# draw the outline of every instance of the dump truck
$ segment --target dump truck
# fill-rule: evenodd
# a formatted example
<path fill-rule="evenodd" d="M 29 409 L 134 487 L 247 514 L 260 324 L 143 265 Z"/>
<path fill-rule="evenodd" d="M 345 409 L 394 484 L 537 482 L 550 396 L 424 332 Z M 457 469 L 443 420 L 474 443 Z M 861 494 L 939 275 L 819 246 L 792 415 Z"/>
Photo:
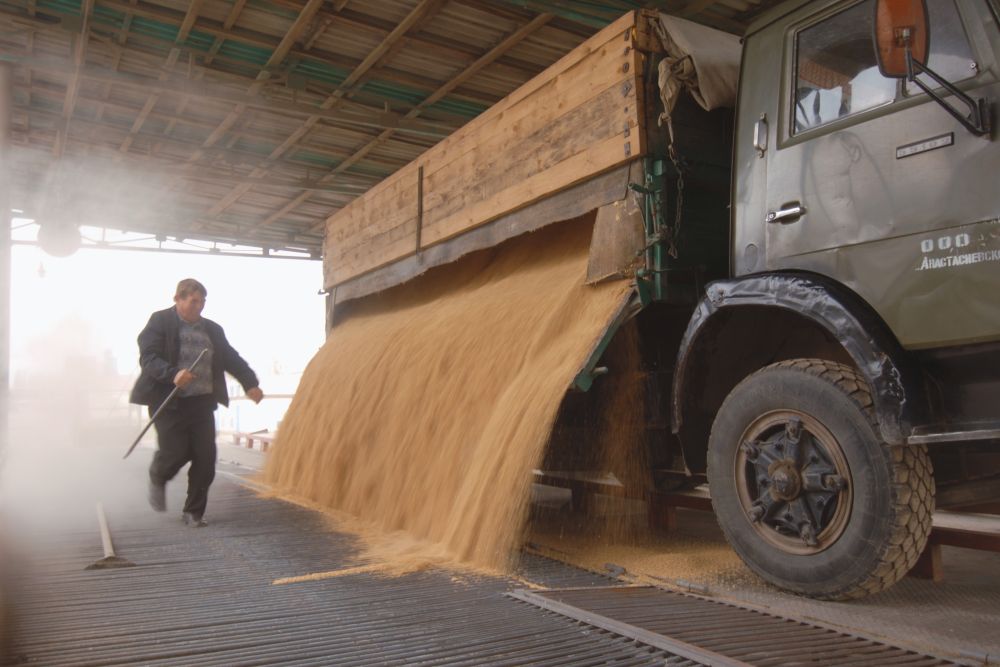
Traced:
<path fill-rule="evenodd" d="M 329 327 L 364 296 L 401 284 L 431 269 L 548 224 L 589 216 L 594 226 L 588 281 L 631 280 L 633 287 L 574 381 L 561 416 L 597 397 L 608 368 L 601 359 L 620 328 L 637 328 L 642 356 L 649 484 L 663 491 L 708 481 L 714 512 L 728 542 L 751 569 L 780 588 L 818 598 L 846 599 L 884 590 L 911 569 L 927 544 L 935 508 L 996 504 L 1000 494 L 1000 214 L 1000 147 L 994 144 L 995 98 L 1000 90 L 1000 3 L 990 0 L 789 0 L 762 13 L 741 37 L 644 9 L 626 14 L 477 118 L 327 220 L 324 257 Z"/>

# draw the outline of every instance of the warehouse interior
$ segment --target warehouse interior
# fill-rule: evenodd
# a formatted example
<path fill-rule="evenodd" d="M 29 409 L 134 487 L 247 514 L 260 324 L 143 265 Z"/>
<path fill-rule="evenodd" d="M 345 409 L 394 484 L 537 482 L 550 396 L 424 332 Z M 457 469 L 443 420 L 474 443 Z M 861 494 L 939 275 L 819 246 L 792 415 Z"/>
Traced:
<path fill-rule="evenodd" d="M 649 299 L 616 268 L 594 267 L 594 244 L 611 209 L 616 220 L 643 214 L 609 207 L 613 191 L 641 188 L 633 160 L 643 119 L 634 46 L 649 38 L 630 17 L 657 12 L 740 37 L 785 0 L 0 0 L 0 129 L 0 223 L 11 230 L 0 245 L 0 432 L 9 429 L 11 246 L 37 247 L 54 258 L 125 251 L 174 257 L 180 273 L 190 256 L 322 264 L 322 283 L 301 286 L 325 299 L 325 320 L 311 323 L 327 337 L 297 393 L 280 394 L 289 454 L 278 460 L 276 428 L 221 430 L 210 526 L 192 531 L 173 516 L 184 501 L 182 475 L 168 489 L 169 516 L 149 512 L 145 472 L 155 448 L 152 432 L 121 462 L 126 443 L 95 437 L 82 449 L 39 435 L 29 456 L 9 456 L 0 525 L 0 665 L 281 665 L 490 664 L 600 665 L 799 664 L 815 652 L 815 664 L 990 665 L 998 660 L 1000 526 L 996 503 L 966 502 L 973 516 L 940 515 L 919 565 L 890 590 L 863 599 L 827 601 L 790 594 L 760 579 L 734 554 L 714 519 L 703 466 L 691 484 L 634 491 L 631 468 L 608 463 L 614 448 L 558 458 L 553 442 L 567 449 L 598 436 L 646 440 L 649 409 L 635 382 L 601 381 L 610 366 L 639 369 L 632 347 L 648 346 L 649 330 L 688 307 L 677 307 L 725 270 L 650 277 L 664 303 L 632 329 L 625 325 Z M 616 67 L 599 85 L 615 94 L 614 161 L 595 166 L 596 178 L 566 181 L 521 203 L 462 220 L 457 195 L 436 196 L 433 187 L 460 187 L 480 171 L 433 160 L 461 152 L 484 123 L 522 130 L 509 103 L 545 84 L 565 95 L 556 73 L 605 58 Z M 704 164 L 706 173 L 730 159 L 734 116 L 713 111 Z M 727 208 L 728 182 L 707 184 L 688 180 L 688 206 Z M 555 106 L 522 121 L 526 133 L 558 148 L 563 135 L 537 130 Z M 262 316 L 255 325 L 280 343 L 283 322 Z M 521 437 L 549 447 L 518 454 L 502 446 Z M 649 233 L 629 241 L 630 260 L 651 248 Z M 682 101 L 673 119 L 682 134 L 692 112 Z M 507 502 L 482 480 L 521 494 Z M 429 354 L 421 345 L 435 336 L 450 342 Z M 691 472 L 676 460 L 660 463 L 672 475 Z M 577 140 L 602 123 L 592 111 Z M 671 345 L 684 335 L 683 321 L 668 328 Z M 472 446 L 461 429 L 486 433 Z M 525 338 L 524 353 L 504 343 Z M 657 434 L 669 429 L 657 411 Z"/>
<path fill-rule="evenodd" d="M 59 231 L 82 223 L 151 235 L 167 240 L 199 240 L 225 250 L 228 243 L 255 248 L 259 252 L 320 256 L 325 219 L 494 104 L 627 11 L 647 5 L 640 2 L 524 2 L 492 0 L 253 2 L 109 2 L 13 2 L 3 5 L 2 59 L 8 65 L 13 169 L 10 196 L 13 208 Z M 734 1 L 663 2 L 656 6 L 681 16 L 738 34 L 773 0 Z"/>

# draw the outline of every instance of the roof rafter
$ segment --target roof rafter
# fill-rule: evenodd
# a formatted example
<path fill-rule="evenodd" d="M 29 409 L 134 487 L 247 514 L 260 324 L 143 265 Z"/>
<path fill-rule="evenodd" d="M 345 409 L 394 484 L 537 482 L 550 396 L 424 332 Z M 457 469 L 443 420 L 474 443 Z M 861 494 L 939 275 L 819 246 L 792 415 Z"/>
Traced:
<path fill-rule="evenodd" d="M 204 0 L 190 0 L 190 4 L 175 41 L 175 46 L 170 50 L 160 79 L 165 80 L 173 69 L 180 54 L 180 47 L 186 41 L 200 10 Z M 159 93 L 153 93 L 148 98 L 142 109 L 137 116 L 128 135 L 119 148 L 119 152 L 126 153 L 159 99 Z"/>
<path fill-rule="evenodd" d="M 53 151 L 54 157 L 58 160 L 63 154 L 71 120 L 75 106 L 81 78 L 81 73 L 85 63 L 87 46 L 89 39 L 90 24 L 95 0 L 84 0 L 81 9 L 82 16 L 80 33 L 77 37 L 73 54 L 73 73 L 68 84 L 63 109 L 63 126 L 58 132 Z"/>
<path fill-rule="evenodd" d="M 232 26 L 227 27 L 209 19 L 200 19 L 195 22 L 194 29 L 213 36 L 218 40 L 231 41 L 259 48 L 275 50 L 281 41 L 268 35 Z M 100 5 L 127 14 L 131 12 L 143 18 L 179 28 L 184 18 L 180 13 L 150 4 L 129 4 L 133 0 L 98 0 Z M 430 40 L 411 35 L 414 44 L 449 59 L 465 59 L 474 54 L 474 50 L 467 47 L 458 48 L 456 45 L 446 46 Z M 287 55 L 304 62 L 312 62 L 323 66 L 343 68 L 346 64 L 333 61 L 330 54 L 302 49 L 291 48 Z M 385 39 L 391 33 L 391 29 L 358 20 L 356 12 L 351 19 L 343 19 L 353 26 L 385 36 L 380 39 Z M 523 63 L 509 63 L 508 66 L 527 76 L 536 74 L 538 69 L 527 67 Z M 420 89 L 421 84 L 418 80 L 396 81 Z M 320 10 L 319 15 L 325 15 L 328 10 Z M 340 6 L 339 1 L 334 7 Z"/>
<path fill-rule="evenodd" d="M 455 88 L 501 56 L 555 17 L 551 14 L 540 14 L 508 36 L 486 53 L 447 82 L 406 115 L 415 117 L 424 109 L 442 98 Z M 393 131 L 387 130 L 346 159 L 344 164 L 354 164 L 376 147 L 388 139 Z M 307 200 L 312 193 L 303 192 L 279 210 L 280 216 L 285 214 Z M 262 222 L 260 226 L 270 224 L 279 218 L 278 214 L 273 214 Z M 333 170 L 332 175 L 342 168 L 343 164 Z M 309 231 L 316 231 L 321 226 L 317 225 Z"/>
<path fill-rule="evenodd" d="M 205 150 L 206 156 L 214 160 L 220 160 L 229 167 L 252 169 L 259 167 L 266 162 L 272 168 L 279 166 L 286 169 L 308 170 L 313 172 L 326 170 L 311 163 L 289 157 L 281 158 L 282 162 L 268 161 L 263 154 L 232 148 L 213 147 Z M 356 173 L 341 179 L 347 182 L 357 179 L 364 179 L 370 186 L 381 180 L 386 175 L 406 162 L 399 161 L 395 163 L 387 162 L 376 163 L 376 167 L 382 167 L 382 173 L 378 175 Z M 127 126 L 81 118 L 77 118 L 74 123 L 86 127 L 91 127 L 94 131 L 107 130 L 120 135 L 128 133 Z M 171 137 L 161 137 L 156 140 L 162 144 L 174 146 L 186 153 L 201 144 L 197 142 Z M 58 112 L 48 109 L 15 105 L 14 109 L 36 117 L 51 116 L 58 120 L 61 116 Z M 338 160 L 342 160 L 349 156 L 348 152 L 327 150 L 314 147 L 309 147 L 302 150 Z M 92 152 L 99 152 L 103 150 L 92 138 L 89 142 Z M 40 89 L 35 89 L 36 94 L 47 94 Z M 159 155 L 150 153 L 148 157 L 155 158 Z M 45 131 L 45 127 L 35 127 L 40 131 Z M 181 158 L 164 158 L 176 161 Z M 211 168 L 218 168 L 215 162 Z"/>
<path fill-rule="evenodd" d="M 381 60 L 406 33 L 433 12 L 438 10 L 445 0 L 420 0 L 417 5 L 399 24 L 393 32 L 374 49 L 368 55 L 351 73 L 344 81 L 320 106 L 325 109 L 335 108 L 341 100 L 364 75 Z M 269 159 L 277 159 L 311 129 L 320 118 L 310 117 L 270 154 Z M 251 185 L 242 185 L 235 188 L 206 213 L 211 217 L 218 215 L 250 189 Z M 252 177 L 261 177 L 267 173 L 266 168 L 253 171 Z"/>
<path fill-rule="evenodd" d="M 401 114 L 352 103 L 350 109 L 329 109 L 314 105 L 254 96 L 218 86 L 210 86 L 184 79 L 171 79 L 163 80 L 94 68 L 83 68 L 78 75 L 85 79 L 140 89 L 144 91 L 215 100 L 284 115 L 290 114 L 308 117 L 316 117 L 359 127 L 382 128 L 391 128 L 442 139 L 455 129 L 454 125 L 437 121 L 428 121 L 407 119 Z M 10 59 L 28 68 L 60 74 L 73 72 L 63 60 L 27 56 L 19 57 L 13 54 Z"/>

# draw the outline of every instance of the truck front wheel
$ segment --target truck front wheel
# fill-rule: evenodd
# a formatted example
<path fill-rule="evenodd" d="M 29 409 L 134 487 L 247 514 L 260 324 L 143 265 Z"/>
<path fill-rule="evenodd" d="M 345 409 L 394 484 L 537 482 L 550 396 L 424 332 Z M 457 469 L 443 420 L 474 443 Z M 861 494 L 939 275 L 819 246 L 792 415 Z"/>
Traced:
<path fill-rule="evenodd" d="M 817 359 L 799 359 L 772 364 L 745 379 L 726 398 L 713 424 L 709 442 L 708 475 L 714 510 L 727 540 L 747 565 L 767 580 L 793 592 L 826 599 L 849 599 L 880 591 L 895 583 L 915 564 L 929 537 L 934 503 L 934 486 L 929 458 L 923 446 L 888 446 L 881 438 L 868 385 L 850 366 Z"/>

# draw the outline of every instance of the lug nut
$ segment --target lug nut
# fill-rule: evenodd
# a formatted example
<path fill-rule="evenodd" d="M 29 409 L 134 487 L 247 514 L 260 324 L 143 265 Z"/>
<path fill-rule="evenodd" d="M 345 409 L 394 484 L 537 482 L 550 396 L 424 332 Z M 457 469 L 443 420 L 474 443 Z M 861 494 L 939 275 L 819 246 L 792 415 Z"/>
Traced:
<path fill-rule="evenodd" d="M 800 528 L 800 537 L 807 546 L 813 547 L 817 545 L 817 542 L 814 527 L 810 521 L 805 521 Z"/>
<path fill-rule="evenodd" d="M 800 419 L 794 418 L 788 421 L 786 425 L 786 435 L 792 442 L 796 442 L 800 439 L 802 423 Z"/>
<path fill-rule="evenodd" d="M 748 512 L 748 516 L 752 523 L 756 523 L 760 521 L 763 517 L 765 513 L 764 507 L 758 506 L 753 506 Z"/>
<path fill-rule="evenodd" d="M 835 474 L 824 476 L 823 481 L 824 488 L 834 491 L 839 491 L 844 489 L 848 485 L 845 479 L 839 475 Z"/>

